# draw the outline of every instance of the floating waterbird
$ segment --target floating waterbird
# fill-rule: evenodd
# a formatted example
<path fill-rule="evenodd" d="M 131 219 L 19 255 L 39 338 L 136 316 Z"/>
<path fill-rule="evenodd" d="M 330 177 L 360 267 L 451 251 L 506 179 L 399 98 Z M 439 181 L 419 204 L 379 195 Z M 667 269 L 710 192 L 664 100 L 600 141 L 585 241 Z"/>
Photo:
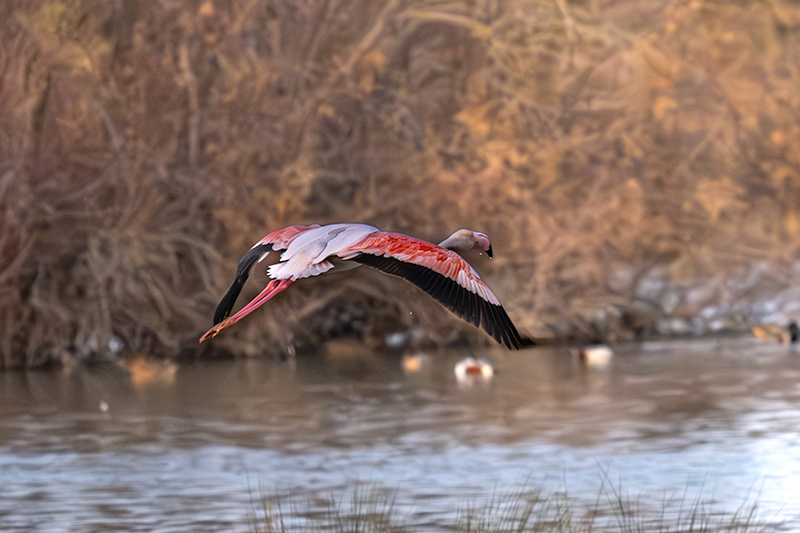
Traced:
<path fill-rule="evenodd" d="M 535 343 L 519 333 L 496 297 L 475 271 L 455 250 L 466 250 L 478 246 L 492 258 L 492 248 L 488 237 L 483 233 L 460 229 L 438 245 L 399 233 L 383 232 L 370 225 L 345 223 L 328 225 L 292 226 L 272 232 L 257 242 L 239 261 L 235 279 L 215 311 L 213 327 L 201 337 L 200 342 L 213 337 L 237 322 L 297 280 L 331 271 L 345 270 L 362 264 L 405 279 L 416 285 L 461 318 L 483 329 L 498 342 L 514 349 Z M 264 260 L 271 251 L 283 250 L 279 262 L 268 267 L 269 282 L 262 292 L 233 316 L 229 315 L 253 265 Z"/>
<path fill-rule="evenodd" d="M 127 357 L 122 363 L 123 367 L 127 369 L 133 388 L 139 390 L 154 385 L 164 386 L 173 384 L 178 367 L 174 362 L 167 360 L 163 360 L 147 357 L 139 353 L 135 353 Z"/>
<path fill-rule="evenodd" d="M 589 367 L 598 368 L 604 368 L 609 364 L 613 356 L 613 351 L 608 345 L 602 344 L 591 344 L 578 348 L 574 348 L 570 351 L 578 358 L 579 362 Z"/>
<path fill-rule="evenodd" d="M 415 374 L 420 372 L 423 368 L 428 367 L 431 363 L 431 356 L 427 354 L 416 352 L 418 353 L 406 354 L 401 359 L 402 370 L 407 374 Z"/>
<path fill-rule="evenodd" d="M 755 326 L 751 328 L 752 333 L 758 338 L 764 340 L 772 340 L 784 345 L 800 342 L 800 328 L 796 321 L 791 321 L 786 328 L 775 325 L 765 325 Z"/>
<path fill-rule="evenodd" d="M 481 358 L 468 357 L 455 364 L 454 371 L 458 382 L 468 382 L 484 380 L 488 380 L 492 378 L 494 374 L 494 369 L 490 362 Z"/>

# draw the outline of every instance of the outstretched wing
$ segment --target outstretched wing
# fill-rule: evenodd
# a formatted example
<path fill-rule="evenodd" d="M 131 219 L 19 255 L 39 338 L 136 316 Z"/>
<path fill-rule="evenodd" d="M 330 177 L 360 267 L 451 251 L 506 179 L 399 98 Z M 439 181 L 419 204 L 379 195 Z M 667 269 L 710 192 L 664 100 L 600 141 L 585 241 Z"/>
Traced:
<path fill-rule="evenodd" d="M 510 348 L 517 349 L 525 345 L 533 345 L 533 341 L 521 336 L 497 298 L 466 261 L 456 253 L 428 242 L 401 234 L 380 232 L 369 236 L 352 248 L 353 256 L 340 255 L 344 259 L 349 259 L 410 281 L 427 293 L 459 317 L 483 329 L 496 340 Z"/>

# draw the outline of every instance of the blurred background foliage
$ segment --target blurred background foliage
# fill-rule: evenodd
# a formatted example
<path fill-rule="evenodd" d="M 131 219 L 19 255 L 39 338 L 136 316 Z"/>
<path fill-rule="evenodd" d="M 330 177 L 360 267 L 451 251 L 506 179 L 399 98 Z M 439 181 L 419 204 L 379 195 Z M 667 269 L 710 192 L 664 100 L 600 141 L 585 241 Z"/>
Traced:
<path fill-rule="evenodd" d="M 162 355 L 278 354 L 299 348 L 314 349 L 329 337 L 354 337 L 378 347 L 388 333 L 406 333 L 413 345 L 492 342 L 397 280 L 363 270 L 298 285 L 223 336 L 197 347 L 197 339 L 210 325 L 213 308 L 231 280 L 238 259 L 258 238 L 277 228 L 296 223 L 364 222 L 438 242 L 460 226 L 486 232 L 492 238 L 497 258 L 475 264 L 522 330 L 541 337 L 624 339 L 655 334 L 701 333 L 791 316 L 798 309 L 800 279 L 800 5 L 797 1 L 541 0 L 412 1 L 408 0 L 4 0 L 0 5 L 0 351 L 4 367 L 140 352 Z"/>

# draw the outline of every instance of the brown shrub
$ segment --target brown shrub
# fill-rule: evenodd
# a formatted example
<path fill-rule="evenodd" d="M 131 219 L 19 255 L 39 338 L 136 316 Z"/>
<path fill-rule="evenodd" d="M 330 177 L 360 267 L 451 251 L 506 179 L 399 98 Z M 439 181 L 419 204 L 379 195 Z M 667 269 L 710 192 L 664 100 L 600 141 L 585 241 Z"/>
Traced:
<path fill-rule="evenodd" d="M 437 241 L 460 226 L 491 234 L 499 258 L 479 267 L 524 330 L 611 337 L 650 331 L 658 318 L 757 299 L 759 282 L 774 292 L 797 282 L 788 271 L 800 249 L 800 9 L 794 3 L 616 2 L 519 1 L 490 3 L 222 0 L 168 3 L 151 0 L 7 0 L 0 5 L 0 345 L 5 366 L 108 355 L 108 344 L 163 354 L 192 353 L 240 254 L 267 231 L 293 223 L 359 221 Z M 237 353 L 275 352 L 300 341 L 311 344 L 342 331 L 329 324 L 349 321 L 358 336 L 377 339 L 392 328 L 449 331 L 460 323 L 425 303 L 409 302 L 401 284 L 361 272 L 328 285 L 321 281 L 278 297 L 265 312 L 215 341 L 215 349 Z M 676 306 L 664 300 L 671 290 L 742 277 L 766 261 L 763 278 Z M 467 327 L 467 339 L 486 340 Z"/>

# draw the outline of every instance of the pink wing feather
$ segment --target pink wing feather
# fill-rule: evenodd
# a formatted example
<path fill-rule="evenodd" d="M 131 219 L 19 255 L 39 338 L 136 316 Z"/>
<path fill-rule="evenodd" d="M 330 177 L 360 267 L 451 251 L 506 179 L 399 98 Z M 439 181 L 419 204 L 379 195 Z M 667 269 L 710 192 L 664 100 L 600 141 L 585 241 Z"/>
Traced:
<path fill-rule="evenodd" d="M 496 297 L 467 262 L 455 252 L 432 243 L 397 233 L 378 232 L 370 235 L 339 255 L 343 259 L 349 259 L 378 269 L 386 273 L 402 277 L 418 286 L 458 316 L 482 328 L 498 341 L 514 348 L 534 343 L 520 335 Z"/>
<path fill-rule="evenodd" d="M 501 305 L 497 298 L 474 270 L 458 253 L 429 242 L 399 233 L 379 232 L 370 235 L 352 247 L 362 253 L 394 258 L 405 263 L 413 264 L 428 268 L 447 278 L 452 280 L 465 289 L 478 295 L 485 300 L 495 305 Z M 339 255 L 344 259 L 344 254 Z"/>

